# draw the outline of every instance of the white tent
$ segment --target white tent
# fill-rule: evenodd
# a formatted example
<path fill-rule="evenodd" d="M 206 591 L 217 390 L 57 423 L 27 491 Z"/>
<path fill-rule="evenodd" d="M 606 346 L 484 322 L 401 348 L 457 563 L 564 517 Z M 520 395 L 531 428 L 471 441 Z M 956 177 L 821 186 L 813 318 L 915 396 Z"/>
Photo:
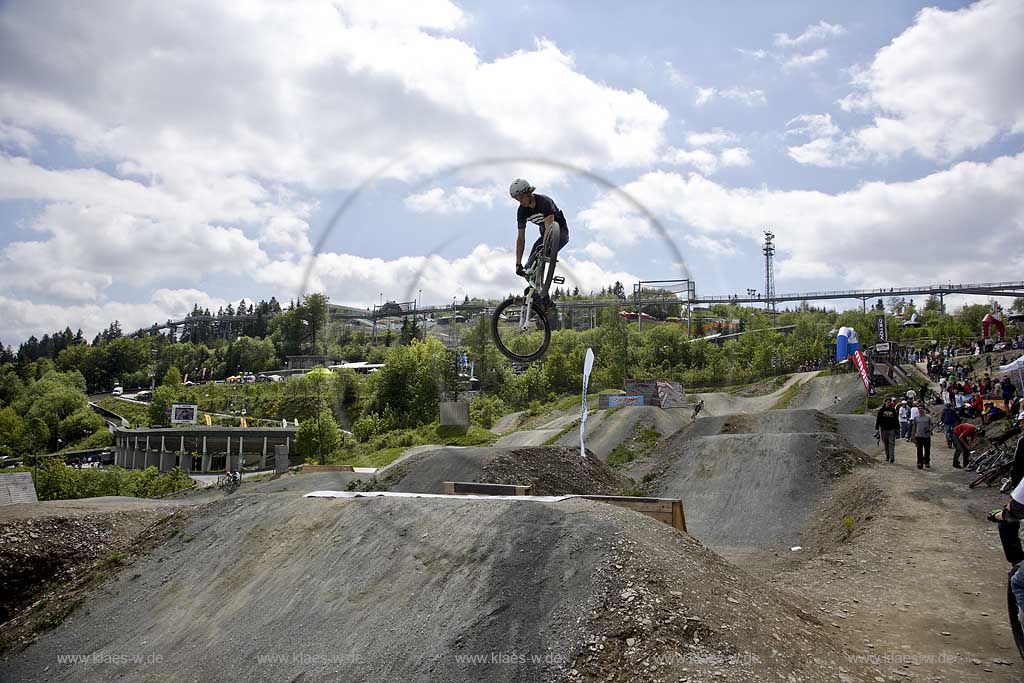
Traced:
<path fill-rule="evenodd" d="M 1024 368 L 1024 356 L 1022 356 L 1014 361 L 1006 365 L 1000 366 L 1000 371 L 1005 372 L 1021 372 Z"/>
<path fill-rule="evenodd" d="M 1024 391 L 1024 355 L 1014 361 L 1006 365 L 1000 366 L 1000 371 L 1010 373 L 1016 371 L 1019 379 L 1021 383 L 1022 391 Z"/>

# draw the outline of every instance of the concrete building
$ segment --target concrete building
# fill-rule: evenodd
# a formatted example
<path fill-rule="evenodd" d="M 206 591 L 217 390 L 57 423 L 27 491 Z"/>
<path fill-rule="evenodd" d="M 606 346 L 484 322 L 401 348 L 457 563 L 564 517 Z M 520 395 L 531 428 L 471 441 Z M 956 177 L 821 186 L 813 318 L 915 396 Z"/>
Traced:
<path fill-rule="evenodd" d="M 291 454 L 297 427 L 245 428 L 239 427 L 191 426 L 171 428 L 121 429 L 115 430 L 115 465 L 128 469 L 143 469 L 152 466 L 165 473 L 177 465 L 187 472 L 209 473 L 240 470 L 244 468 L 273 469 L 275 446 L 285 445 Z"/>

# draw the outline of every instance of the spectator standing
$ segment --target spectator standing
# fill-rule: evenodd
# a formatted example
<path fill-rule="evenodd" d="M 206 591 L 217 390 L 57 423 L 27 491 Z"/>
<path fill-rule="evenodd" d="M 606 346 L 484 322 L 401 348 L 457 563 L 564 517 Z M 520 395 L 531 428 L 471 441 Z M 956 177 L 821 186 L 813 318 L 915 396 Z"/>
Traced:
<path fill-rule="evenodd" d="M 1016 388 L 1012 381 L 1009 377 L 1004 377 L 1002 380 L 1001 391 L 1001 395 L 1004 402 L 1004 407 L 1008 414 L 1010 414 L 1010 403 L 1015 395 Z"/>
<path fill-rule="evenodd" d="M 887 462 L 894 463 L 895 444 L 897 436 L 897 432 L 900 428 L 898 414 L 894 406 L 895 400 L 891 397 L 886 399 L 883 405 L 879 410 L 876 417 L 876 429 L 879 433 L 879 437 L 884 447 Z"/>
<path fill-rule="evenodd" d="M 919 412 L 914 419 L 913 426 L 917 455 L 917 465 L 918 469 L 926 468 L 930 469 L 930 458 L 931 436 L 934 426 L 933 420 L 929 414 L 924 412 Z"/>
<path fill-rule="evenodd" d="M 954 440 L 954 452 L 953 467 L 958 469 L 961 468 L 960 461 L 960 456 L 963 455 L 963 467 L 969 466 L 970 456 L 970 447 L 979 436 L 984 436 L 984 430 L 979 429 L 974 425 L 970 423 L 962 423 L 953 428 Z"/>
<path fill-rule="evenodd" d="M 910 423 L 909 418 L 909 407 L 906 401 L 901 401 L 898 411 L 898 419 L 900 431 L 900 438 L 909 440 L 910 431 L 909 427 Z"/>
<path fill-rule="evenodd" d="M 915 435 L 914 428 L 914 423 L 917 417 L 921 413 L 920 409 L 915 401 L 911 401 L 909 412 L 910 433 L 907 439 L 908 441 L 912 441 Z"/>
<path fill-rule="evenodd" d="M 954 439 L 953 430 L 960 422 L 959 415 L 952 405 L 947 404 L 944 408 L 940 417 L 940 421 L 944 428 L 948 448 L 953 448 Z"/>

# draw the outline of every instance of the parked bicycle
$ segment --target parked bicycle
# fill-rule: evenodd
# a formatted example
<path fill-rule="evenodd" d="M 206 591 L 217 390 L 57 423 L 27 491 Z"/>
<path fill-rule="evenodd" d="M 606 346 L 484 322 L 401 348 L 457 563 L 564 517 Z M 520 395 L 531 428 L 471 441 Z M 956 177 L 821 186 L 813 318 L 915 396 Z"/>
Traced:
<path fill-rule="evenodd" d="M 1012 454 L 1007 449 L 1000 447 L 993 447 L 981 455 L 976 466 L 977 477 L 968 486 L 973 489 L 983 484 L 990 487 L 997 482 L 1004 484 L 1004 480 L 1009 478 L 1013 464 Z"/>
<path fill-rule="evenodd" d="M 546 230 L 541 250 L 527 269 L 525 275 L 528 285 L 521 296 L 512 296 L 500 303 L 492 314 L 491 323 L 492 336 L 499 351 L 513 361 L 526 362 L 537 360 L 544 355 L 550 342 L 551 330 L 550 314 L 545 315 L 540 301 L 547 296 L 551 283 L 564 284 L 564 277 L 554 275 L 557 259 L 556 255 L 560 237 L 557 223 Z"/>
<path fill-rule="evenodd" d="M 217 483 L 217 488 L 232 488 L 236 487 L 240 484 L 241 478 L 240 472 L 226 472 L 218 476 Z"/>

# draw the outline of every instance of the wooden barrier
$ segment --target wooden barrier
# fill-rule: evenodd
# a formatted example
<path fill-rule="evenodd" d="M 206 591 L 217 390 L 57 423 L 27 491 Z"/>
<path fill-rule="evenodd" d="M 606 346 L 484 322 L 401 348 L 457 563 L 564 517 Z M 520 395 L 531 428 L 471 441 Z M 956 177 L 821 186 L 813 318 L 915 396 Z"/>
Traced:
<path fill-rule="evenodd" d="M 624 496 L 584 495 L 580 497 L 623 507 L 639 512 L 660 521 L 671 525 L 678 530 L 686 532 L 685 516 L 681 499 L 648 498 Z"/>
<path fill-rule="evenodd" d="M 303 473 L 343 472 L 354 472 L 353 466 L 339 465 L 315 465 L 303 464 L 301 471 Z"/>
<path fill-rule="evenodd" d="M 531 496 L 531 486 L 469 482 L 446 482 L 444 484 L 444 495 L 493 495 L 516 496 Z"/>

